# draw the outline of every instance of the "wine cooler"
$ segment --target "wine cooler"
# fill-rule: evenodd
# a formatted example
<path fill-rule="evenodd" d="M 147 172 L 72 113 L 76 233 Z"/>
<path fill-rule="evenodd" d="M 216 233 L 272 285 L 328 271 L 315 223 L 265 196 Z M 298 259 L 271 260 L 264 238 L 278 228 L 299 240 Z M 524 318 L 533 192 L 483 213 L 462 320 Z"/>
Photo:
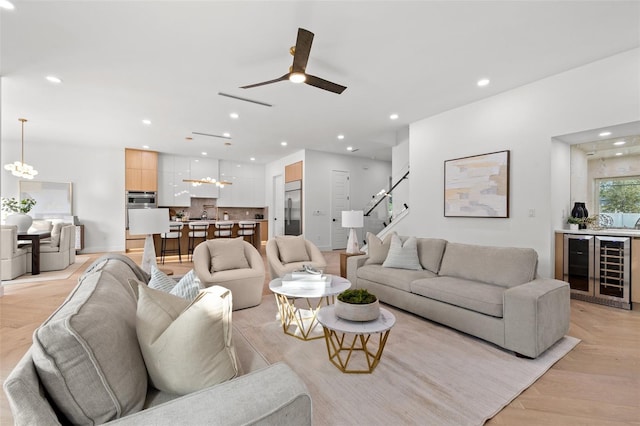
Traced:
<path fill-rule="evenodd" d="M 631 259 L 630 252 L 631 246 L 629 237 L 617 237 L 570 234 L 564 234 L 564 280 L 570 284 L 572 298 L 593 302 L 630 310 L 630 265 Z"/>

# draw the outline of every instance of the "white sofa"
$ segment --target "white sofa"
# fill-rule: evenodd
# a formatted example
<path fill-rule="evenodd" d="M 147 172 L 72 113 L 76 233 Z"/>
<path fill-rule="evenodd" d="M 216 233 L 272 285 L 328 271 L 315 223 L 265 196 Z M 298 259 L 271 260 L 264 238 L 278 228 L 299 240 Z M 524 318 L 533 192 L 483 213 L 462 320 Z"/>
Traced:
<path fill-rule="evenodd" d="M 570 315 L 570 295 L 569 284 L 560 280 L 540 278 L 537 274 L 537 254 L 534 249 L 524 248 L 497 247 L 452 243 L 442 239 L 417 238 L 418 267 L 413 270 L 383 266 L 389 250 L 389 239 L 378 245 L 369 243 L 369 255 L 349 257 L 347 261 L 347 277 L 355 288 L 365 288 L 377 296 L 380 301 L 397 307 L 488 341 L 526 357 L 535 358 L 564 336 L 569 327 Z M 401 237 L 405 242 L 408 237 Z"/>
<path fill-rule="evenodd" d="M 1 275 L 0 279 L 5 280 L 11 280 L 27 272 L 27 248 L 18 248 L 17 231 L 17 226 L 6 225 L 2 225 L 0 229 L 0 267 Z"/>

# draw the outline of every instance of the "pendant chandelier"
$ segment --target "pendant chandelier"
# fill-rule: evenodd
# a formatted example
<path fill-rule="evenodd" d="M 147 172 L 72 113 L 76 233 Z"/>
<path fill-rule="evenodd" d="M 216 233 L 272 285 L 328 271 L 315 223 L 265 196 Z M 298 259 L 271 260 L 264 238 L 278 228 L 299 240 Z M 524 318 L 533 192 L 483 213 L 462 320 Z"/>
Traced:
<path fill-rule="evenodd" d="M 29 165 L 24 162 L 24 123 L 28 120 L 24 118 L 19 118 L 22 127 L 21 150 L 21 161 L 17 161 L 13 163 L 7 164 L 4 167 L 6 170 L 11 171 L 12 175 L 23 178 L 29 179 L 33 179 L 38 173 L 33 167 Z"/>

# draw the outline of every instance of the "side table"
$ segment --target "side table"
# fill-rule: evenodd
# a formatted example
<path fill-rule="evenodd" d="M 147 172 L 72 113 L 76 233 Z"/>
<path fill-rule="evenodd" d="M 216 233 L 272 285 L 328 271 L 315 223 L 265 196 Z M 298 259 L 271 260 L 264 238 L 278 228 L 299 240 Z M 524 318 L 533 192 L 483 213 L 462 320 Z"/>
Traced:
<path fill-rule="evenodd" d="M 366 254 L 361 252 L 356 253 L 352 253 L 340 252 L 340 276 L 344 278 L 346 278 L 347 268 L 347 258 L 351 256 L 356 256 Z"/>
<path fill-rule="evenodd" d="M 362 374 L 372 373 L 380 361 L 391 329 L 395 323 L 395 317 L 388 309 L 380 308 L 380 316 L 376 320 L 359 322 L 345 320 L 336 316 L 334 304 L 320 308 L 317 317 L 318 321 L 323 327 L 329 360 L 343 373 L 357 373 Z M 355 353 L 363 353 L 364 359 L 356 359 Z M 378 334 L 378 339 L 370 339 L 373 334 Z M 351 339 L 346 339 L 346 334 L 353 335 Z M 353 367 L 353 363 L 358 365 Z"/>

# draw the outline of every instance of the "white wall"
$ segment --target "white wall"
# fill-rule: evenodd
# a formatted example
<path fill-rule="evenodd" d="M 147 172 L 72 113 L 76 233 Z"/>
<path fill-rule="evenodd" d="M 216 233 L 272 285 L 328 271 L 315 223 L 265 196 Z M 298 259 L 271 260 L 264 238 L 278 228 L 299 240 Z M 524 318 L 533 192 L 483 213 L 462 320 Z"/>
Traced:
<path fill-rule="evenodd" d="M 575 202 L 589 202 L 588 191 L 589 184 L 588 175 L 588 160 L 585 152 L 578 148 L 574 147 L 570 149 L 570 162 L 571 176 L 570 178 L 571 186 L 570 205 L 573 206 Z M 594 211 L 592 205 L 587 205 L 589 212 Z"/>
<path fill-rule="evenodd" d="M 410 164 L 410 155 L 409 128 L 407 127 L 397 132 L 397 145 L 392 148 L 392 184 L 395 184 L 409 170 Z M 409 205 L 410 199 L 410 186 L 408 181 L 404 181 L 395 188 L 392 194 L 393 204 L 393 216 L 396 217 L 404 208 L 405 203 Z M 410 174 L 409 180 L 412 178 Z"/>
<path fill-rule="evenodd" d="M 73 214 L 77 216 L 81 224 L 85 225 L 84 252 L 124 251 L 125 208 L 124 203 L 124 151 L 120 149 L 88 147 L 56 144 L 55 146 L 37 141 L 25 140 L 25 162 L 33 166 L 39 173 L 34 180 L 54 182 L 71 182 L 73 186 Z M 2 169 L 1 190 L 2 197 L 19 197 L 19 179 Z M 20 141 L 3 141 L 1 146 L 2 164 L 20 159 Z"/>
<path fill-rule="evenodd" d="M 537 250 L 539 257 L 539 273 L 544 276 L 552 276 L 552 252 L 553 229 L 562 221 L 558 198 L 568 199 L 570 156 L 566 152 L 561 162 L 549 160 L 560 151 L 551 145 L 554 136 L 634 121 L 640 117 L 640 49 L 635 49 L 533 83 L 414 123 L 410 127 L 410 207 L 413 214 L 399 224 L 398 232 L 407 235 L 439 237 L 452 241 L 503 246 L 531 247 Z M 497 151 L 511 149 L 510 204 L 510 219 L 471 218 L 445 218 L 443 214 L 443 165 L 445 160 Z M 528 216 L 531 209 L 535 210 L 535 217 Z M 563 182 L 556 182 L 557 176 L 562 176 Z"/>

